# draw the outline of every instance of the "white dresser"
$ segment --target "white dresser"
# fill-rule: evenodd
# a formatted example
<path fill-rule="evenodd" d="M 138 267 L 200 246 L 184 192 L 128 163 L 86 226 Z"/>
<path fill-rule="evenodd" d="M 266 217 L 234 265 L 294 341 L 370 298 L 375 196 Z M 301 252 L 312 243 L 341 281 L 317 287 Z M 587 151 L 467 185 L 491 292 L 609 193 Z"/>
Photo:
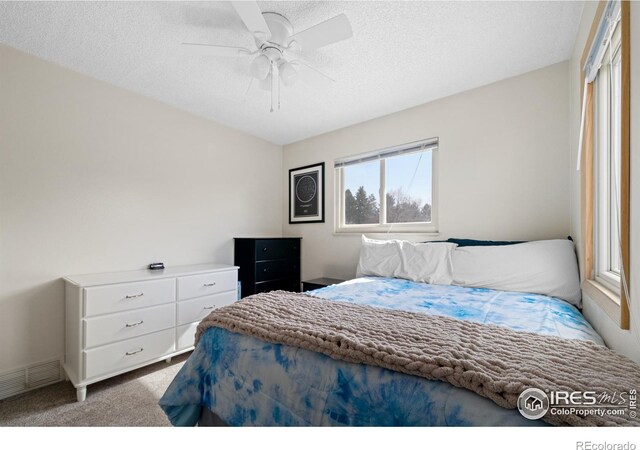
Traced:
<path fill-rule="evenodd" d="M 163 360 L 170 362 L 171 357 L 193 349 L 195 332 L 199 322 L 214 309 L 237 301 L 237 279 L 238 267 L 218 264 L 204 264 L 168 268 L 157 271 L 145 270 L 70 276 L 65 278 L 65 357 L 64 368 L 67 376 L 76 388 L 78 401 L 85 401 L 87 385 L 137 368 Z"/>

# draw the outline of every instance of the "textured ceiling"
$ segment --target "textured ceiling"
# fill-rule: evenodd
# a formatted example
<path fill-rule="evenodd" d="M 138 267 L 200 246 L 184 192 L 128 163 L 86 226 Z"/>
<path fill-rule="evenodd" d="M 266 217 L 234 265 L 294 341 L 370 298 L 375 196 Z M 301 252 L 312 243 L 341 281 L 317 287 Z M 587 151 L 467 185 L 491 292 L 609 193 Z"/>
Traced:
<path fill-rule="evenodd" d="M 198 42 L 252 47 L 252 38 L 228 2 L 0 2 L 0 42 L 77 71 L 159 100 L 278 144 L 285 144 L 381 116 L 568 59 L 572 50 L 583 6 L 583 2 L 259 2 L 262 11 L 273 11 L 285 15 L 298 31 L 344 12 L 353 26 L 354 38 L 317 50 L 303 53 L 302 57 L 338 81 L 331 89 L 317 90 L 300 83 L 282 90 L 282 110 L 269 113 L 270 94 L 253 86 L 245 96 L 250 79 L 247 73 L 248 60 L 241 58 L 196 57 L 183 51 L 179 42 Z"/>

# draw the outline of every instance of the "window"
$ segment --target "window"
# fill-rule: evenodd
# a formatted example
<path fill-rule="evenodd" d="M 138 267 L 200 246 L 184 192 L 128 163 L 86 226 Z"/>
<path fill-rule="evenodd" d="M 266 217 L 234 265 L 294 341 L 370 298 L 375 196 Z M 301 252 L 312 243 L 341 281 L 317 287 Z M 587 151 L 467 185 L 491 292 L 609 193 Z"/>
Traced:
<path fill-rule="evenodd" d="M 602 63 L 594 81 L 594 122 L 595 126 L 594 167 L 594 278 L 606 287 L 616 292 L 620 291 L 621 272 L 620 237 L 620 195 L 621 115 L 621 42 L 620 23 L 618 20 L 602 58 Z"/>
<path fill-rule="evenodd" d="M 581 58 L 581 78 L 584 82 L 580 136 L 578 151 L 578 167 L 581 172 L 581 240 L 580 263 L 584 294 L 591 299 L 612 319 L 623 329 L 630 329 L 630 316 L 628 286 L 630 267 L 630 76 L 630 5 L 628 1 L 609 0 L 599 3 Z"/>
<path fill-rule="evenodd" d="M 434 138 L 335 161 L 336 197 L 336 232 L 436 232 L 436 210 L 434 202 L 434 179 L 436 160 L 435 154 L 438 147 L 438 139 Z"/>

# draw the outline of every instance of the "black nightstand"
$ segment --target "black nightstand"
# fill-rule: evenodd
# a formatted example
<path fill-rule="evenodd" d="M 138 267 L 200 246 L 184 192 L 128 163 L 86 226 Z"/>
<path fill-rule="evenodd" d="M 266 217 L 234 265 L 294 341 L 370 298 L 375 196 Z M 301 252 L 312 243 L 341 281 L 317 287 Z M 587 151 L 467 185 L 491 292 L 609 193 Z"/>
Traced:
<path fill-rule="evenodd" d="M 258 293 L 276 290 L 283 290 L 293 292 L 300 292 L 300 260 L 301 238 L 234 238 L 234 265 L 239 266 L 238 278 L 241 283 L 242 298 Z"/>
<path fill-rule="evenodd" d="M 302 281 L 302 288 L 303 292 L 309 291 L 340 283 L 344 282 L 346 280 L 330 278 L 322 277 L 324 278 L 320 278 L 304 281 Z"/>

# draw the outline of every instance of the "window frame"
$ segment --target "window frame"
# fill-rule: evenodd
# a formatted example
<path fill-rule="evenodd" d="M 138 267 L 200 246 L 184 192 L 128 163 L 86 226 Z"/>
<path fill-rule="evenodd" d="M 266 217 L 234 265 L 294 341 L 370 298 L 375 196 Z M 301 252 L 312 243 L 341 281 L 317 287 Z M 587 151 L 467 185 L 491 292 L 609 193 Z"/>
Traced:
<path fill-rule="evenodd" d="M 379 221 L 375 224 L 346 224 L 344 192 L 345 183 L 344 167 L 334 167 L 334 174 L 334 232 L 338 234 L 389 233 L 417 233 L 433 235 L 438 235 L 438 147 L 422 150 L 426 152 L 431 152 L 431 191 L 432 195 L 431 202 L 431 222 L 386 223 L 386 160 L 394 155 L 379 157 L 380 171 L 379 189 L 378 194 L 380 199 L 379 214 Z M 387 148 L 374 153 L 384 154 Z M 431 141 L 436 138 L 424 141 Z"/>
<path fill-rule="evenodd" d="M 623 330 L 628 330 L 630 326 L 630 314 L 626 289 L 612 290 L 594 278 L 595 253 L 594 226 L 595 219 L 594 186 L 594 99 L 596 94 L 593 83 L 586 83 L 586 64 L 606 10 L 612 3 L 602 1 L 598 6 L 580 61 L 579 84 L 585 81 L 584 103 L 585 119 L 584 123 L 583 152 L 580 162 L 580 177 L 581 243 L 579 255 L 583 293 L 588 297 Z M 630 39 L 630 3 L 624 0 L 620 2 L 621 20 L 621 121 L 620 140 L 621 144 L 620 161 L 620 251 L 622 268 L 626 286 L 631 290 L 629 275 L 633 269 L 630 265 L 630 102 L 630 70 L 631 62 Z"/>
<path fill-rule="evenodd" d="M 621 62 L 621 25 L 619 21 L 612 38 L 612 44 L 603 57 L 604 62 L 594 83 L 595 98 L 594 103 L 594 188 L 594 269 L 593 278 L 607 288 L 618 293 L 621 289 L 620 271 L 615 272 L 613 258 L 617 255 L 620 259 L 620 249 L 615 249 L 619 241 L 619 220 L 615 218 L 619 215 L 618 206 L 613 203 L 619 202 L 620 188 L 615 186 L 620 180 L 620 172 L 615 172 L 613 160 L 616 147 L 620 150 L 621 142 L 614 143 L 615 133 L 620 134 L 621 122 L 621 105 L 616 117 L 614 114 L 614 104 L 613 93 L 615 86 L 611 84 L 613 67 L 610 63 Z M 621 88 L 622 79 L 617 89 Z M 620 166 L 618 160 L 618 171 Z"/>

